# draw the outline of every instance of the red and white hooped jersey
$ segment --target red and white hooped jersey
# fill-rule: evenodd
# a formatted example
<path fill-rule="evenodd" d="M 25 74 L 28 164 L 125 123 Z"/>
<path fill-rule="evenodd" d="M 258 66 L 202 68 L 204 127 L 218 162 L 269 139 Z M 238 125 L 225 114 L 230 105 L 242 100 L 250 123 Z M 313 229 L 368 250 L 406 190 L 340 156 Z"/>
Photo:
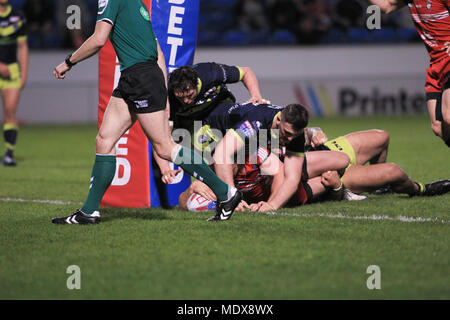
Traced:
<path fill-rule="evenodd" d="M 450 41 L 450 15 L 449 10 L 450 4 L 450 0 L 408 0 L 408 6 L 418 33 L 424 42 L 430 56 L 430 62 L 432 63 L 450 55 L 445 52 L 445 43 Z"/>

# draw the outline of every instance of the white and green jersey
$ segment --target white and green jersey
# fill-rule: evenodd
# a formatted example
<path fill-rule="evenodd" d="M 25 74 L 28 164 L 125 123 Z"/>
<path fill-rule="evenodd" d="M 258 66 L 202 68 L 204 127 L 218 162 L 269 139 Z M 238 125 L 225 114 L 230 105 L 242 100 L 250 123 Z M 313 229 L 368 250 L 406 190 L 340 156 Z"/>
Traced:
<path fill-rule="evenodd" d="M 150 19 L 150 15 L 144 3 L 140 0 L 99 0 L 97 22 L 101 21 L 105 21 L 113 25 L 112 31 L 109 36 L 119 60 L 121 71 L 138 63 L 150 61 L 157 61 L 158 57 L 156 39 Z"/>

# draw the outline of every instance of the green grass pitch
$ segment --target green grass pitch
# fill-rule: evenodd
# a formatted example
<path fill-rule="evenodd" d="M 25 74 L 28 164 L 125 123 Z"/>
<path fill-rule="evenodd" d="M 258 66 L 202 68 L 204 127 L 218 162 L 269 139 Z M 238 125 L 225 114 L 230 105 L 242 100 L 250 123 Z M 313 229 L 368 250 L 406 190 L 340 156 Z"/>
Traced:
<path fill-rule="evenodd" d="M 94 226 L 63 226 L 51 224 L 51 217 L 67 215 L 79 207 L 87 194 L 94 151 L 95 125 L 72 126 L 22 126 L 16 153 L 19 166 L 15 168 L 0 167 L 0 299 L 270 299 L 281 300 L 316 299 L 450 299 L 450 194 L 431 198 L 409 198 L 403 195 L 370 196 L 368 201 L 319 203 L 293 209 L 282 209 L 277 216 L 258 213 L 236 213 L 230 221 L 219 223 L 205 222 L 211 213 L 190 213 L 177 210 L 102 208 L 102 224 Z M 405 117 L 392 117 L 313 119 L 310 125 L 320 126 L 332 137 L 355 131 L 375 128 L 388 130 L 391 135 L 388 161 L 397 163 L 415 180 L 427 182 L 450 177 L 450 151 L 431 131 L 427 116 Z M 78 265 L 81 272 L 81 289 L 68 290 L 67 281 L 71 274 L 66 272 L 70 265 Z M 369 290 L 367 268 L 372 265 L 379 265 L 381 289 Z M 58 200 L 62 203 L 33 202 L 29 200 Z M 413 218 L 409 222 L 398 220 L 399 216 Z"/>

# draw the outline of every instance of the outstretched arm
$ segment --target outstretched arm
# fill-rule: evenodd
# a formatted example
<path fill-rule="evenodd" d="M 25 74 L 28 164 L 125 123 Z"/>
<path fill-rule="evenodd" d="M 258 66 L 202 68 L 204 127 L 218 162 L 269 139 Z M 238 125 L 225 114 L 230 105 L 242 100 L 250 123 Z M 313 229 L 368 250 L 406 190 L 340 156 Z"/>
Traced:
<path fill-rule="evenodd" d="M 241 67 L 241 68 L 243 72 L 243 76 L 242 81 L 245 86 L 249 92 L 250 98 L 247 102 L 258 103 L 270 103 L 270 101 L 263 99 L 260 90 L 258 81 L 256 76 L 252 69 L 248 67 Z"/>

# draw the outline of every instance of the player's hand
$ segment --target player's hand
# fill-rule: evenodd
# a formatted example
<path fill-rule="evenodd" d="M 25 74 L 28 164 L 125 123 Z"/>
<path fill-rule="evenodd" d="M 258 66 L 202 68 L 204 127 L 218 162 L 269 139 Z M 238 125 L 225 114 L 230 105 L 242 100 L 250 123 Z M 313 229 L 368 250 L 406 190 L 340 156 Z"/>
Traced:
<path fill-rule="evenodd" d="M 263 201 L 262 201 L 258 203 L 258 211 L 261 212 L 271 211 L 276 210 L 270 203 Z"/>
<path fill-rule="evenodd" d="M 325 171 L 321 176 L 321 183 L 327 188 L 337 189 L 340 187 L 341 183 L 340 178 L 337 172 L 338 171 Z"/>
<path fill-rule="evenodd" d="M 318 146 L 323 145 L 326 141 L 327 143 L 327 137 L 325 133 L 321 132 L 316 135 L 312 137 L 311 142 L 311 146 L 314 148 Z"/>
<path fill-rule="evenodd" d="M 180 172 L 181 172 L 181 168 L 174 170 L 168 170 L 162 173 L 162 175 L 161 180 L 166 184 L 170 184 L 173 180 L 174 177 Z"/>
<path fill-rule="evenodd" d="M 0 76 L 3 78 L 9 78 L 11 74 L 10 75 L 10 71 L 9 68 L 7 64 L 3 63 L 0 62 Z"/>
<path fill-rule="evenodd" d="M 250 210 L 250 206 L 245 202 L 247 201 L 242 200 L 241 201 L 237 207 L 236 207 L 235 211 L 239 212 L 243 212 L 247 210 Z"/>
<path fill-rule="evenodd" d="M 54 75 L 56 79 L 64 79 L 66 75 L 67 71 L 69 71 L 71 68 L 64 62 L 63 62 L 60 64 L 54 69 L 53 74 Z"/>
<path fill-rule="evenodd" d="M 197 180 L 192 183 L 190 187 L 192 192 L 195 193 L 197 193 L 206 199 L 211 201 L 215 201 L 216 200 L 216 196 L 212 190 L 204 183 L 200 181 Z"/>
<path fill-rule="evenodd" d="M 259 96 L 260 97 L 252 97 L 247 101 L 246 102 L 246 103 L 259 104 L 268 104 L 272 103 L 268 100 L 264 99 L 263 98 Z"/>

